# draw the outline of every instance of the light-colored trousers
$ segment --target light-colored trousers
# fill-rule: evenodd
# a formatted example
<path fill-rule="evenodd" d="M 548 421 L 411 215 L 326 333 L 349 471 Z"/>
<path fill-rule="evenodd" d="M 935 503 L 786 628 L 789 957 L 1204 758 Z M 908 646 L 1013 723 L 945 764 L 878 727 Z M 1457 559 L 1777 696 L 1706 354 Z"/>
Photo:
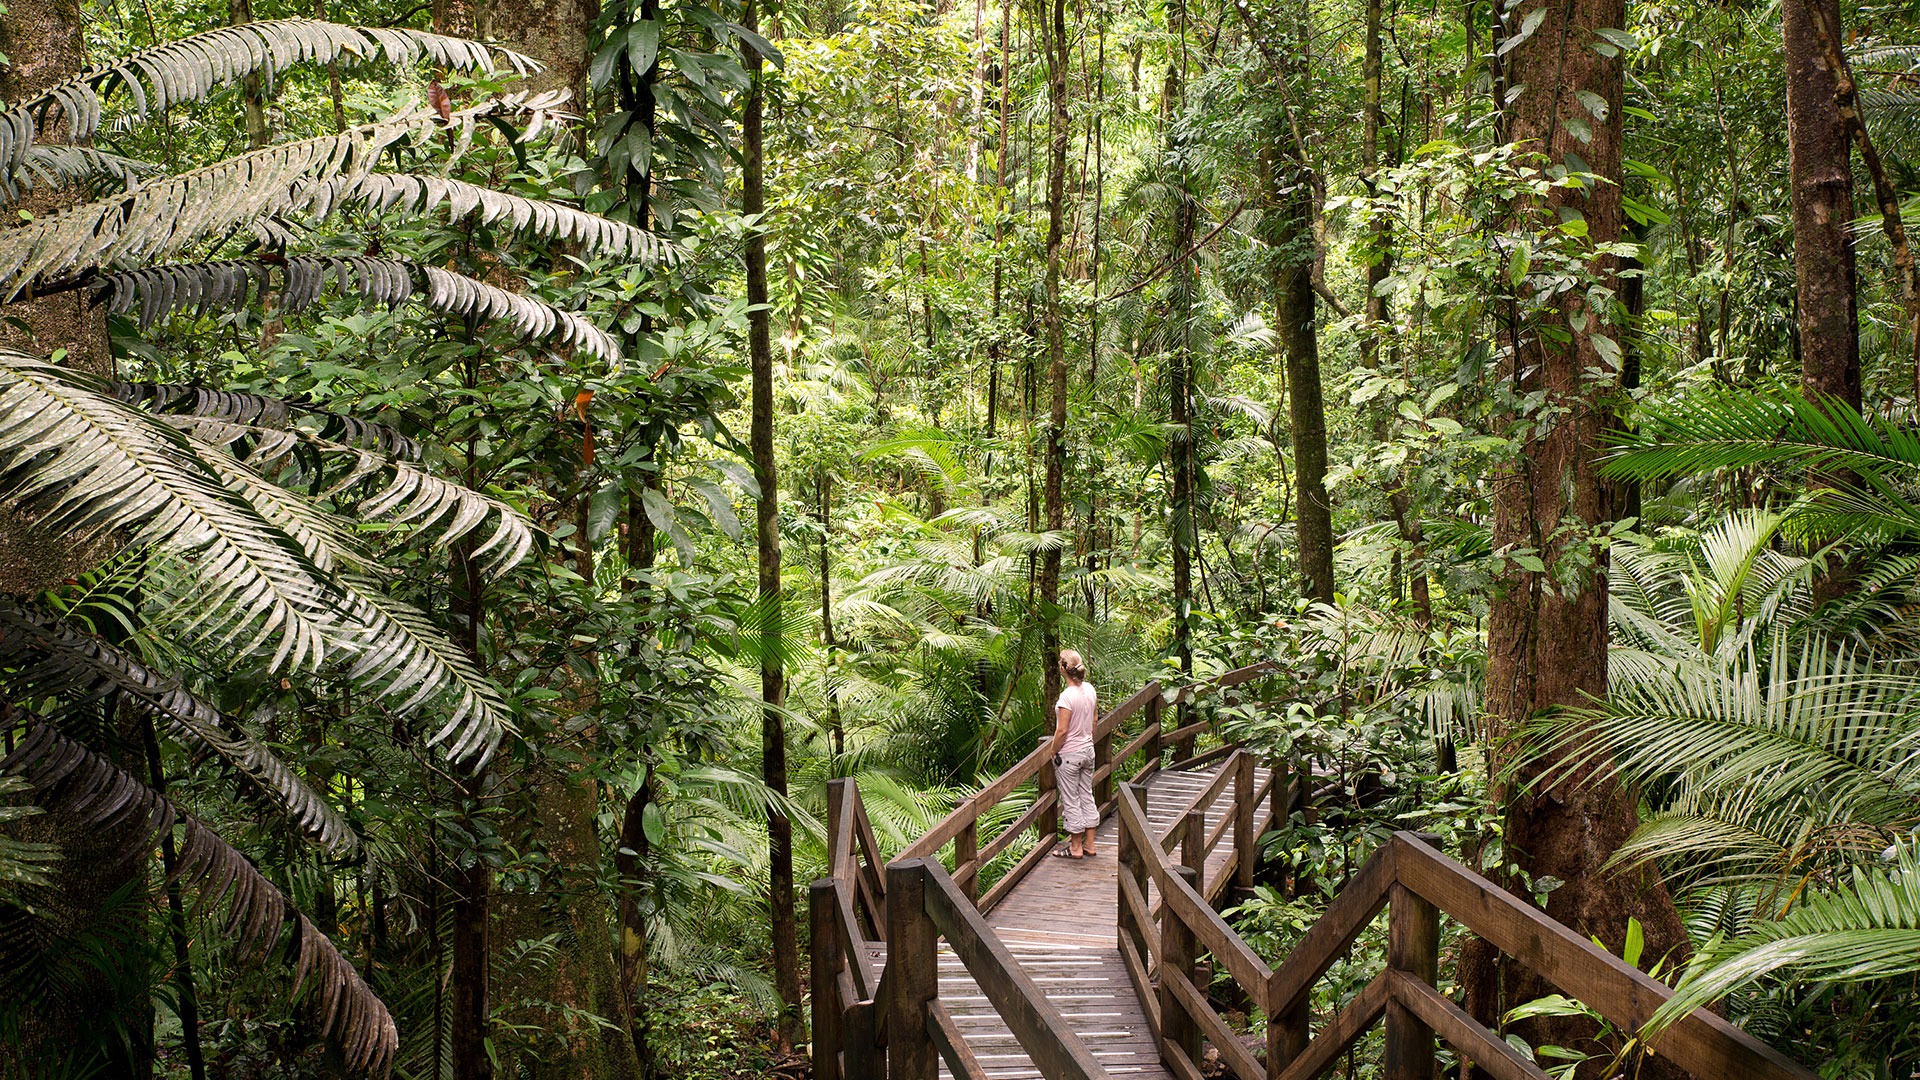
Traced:
<path fill-rule="evenodd" d="M 1057 770 L 1057 778 L 1063 828 L 1071 833 L 1097 828 L 1099 821 L 1099 812 L 1093 796 L 1094 750 L 1090 747 L 1063 754 Z"/>

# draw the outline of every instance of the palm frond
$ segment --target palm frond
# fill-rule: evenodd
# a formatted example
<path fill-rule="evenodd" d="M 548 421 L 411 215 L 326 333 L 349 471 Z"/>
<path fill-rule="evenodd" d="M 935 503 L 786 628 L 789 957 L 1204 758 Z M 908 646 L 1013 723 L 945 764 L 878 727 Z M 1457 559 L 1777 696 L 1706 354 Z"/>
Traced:
<path fill-rule="evenodd" d="M 306 19 L 262 20 L 224 27 L 136 51 L 63 80 L 31 97 L 7 104 L 0 114 L 0 175 L 9 175 L 22 164 L 41 131 L 64 121 L 68 140 L 82 142 L 99 130 L 107 98 L 116 90 L 126 90 L 137 118 L 203 97 L 216 88 L 259 73 L 270 77 L 297 63 L 382 59 L 397 66 L 424 58 L 436 65 L 462 71 L 493 71 L 496 58 L 522 76 L 541 69 L 539 64 L 526 56 L 465 40 L 404 28 L 359 28 Z"/>
<path fill-rule="evenodd" d="M 449 178 L 373 173 L 382 152 L 412 133 L 437 130 L 445 124 L 436 111 L 411 111 L 340 134 L 275 145 L 142 185 L 131 191 L 66 209 L 0 233 L 0 297 L 11 297 L 35 282 L 130 261 L 148 261 L 170 255 L 194 243 L 290 213 L 304 212 L 319 218 L 350 205 L 423 214 L 444 205 L 456 219 L 473 213 L 484 225 L 507 221 L 515 228 L 581 244 L 585 249 L 646 261 L 671 260 L 675 249 L 650 232 L 571 208 L 496 191 Z M 538 117 L 564 100 L 564 93 L 506 96 L 454 114 L 452 123 L 467 130 L 487 118 L 531 112 Z"/>
<path fill-rule="evenodd" d="M 144 823 L 137 841 L 119 854 L 130 863 L 148 858 L 162 837 L 178 827 L 184 831 L 173 875 L 199 888 L 198 908 L 225 904 L 227 930 L 240 956 L 256 963 L 265 960 L 282 941 L 295 969 L 292 995 L 297 1001 L 311 978 L 313 1005 L 320 1030 L 339 1045 L 352 1069 L 385 1075 L 399 1041 L 389 1011 L 327 937 L 318 931 L 252 863 L 211 829 L 99 755 L 45 724 L 33 723 L 13 751 L 0 761 L 0 774 L 22 777 L 32 785 L 36 802 L 50 814 L 63 814 L 106 831 Z"/>
<path fill-rule="evenodd" d="M 279 430 L 287 429 L 298 415 L 301 425 L 323 439 L 419 463 L 425 457 L 421 443 L 388 426 L 345 415 L 316 410 L 278 398 L 188 384 L 142 383 L 113 383 L 116 398 L 142 406 L 149 411 L 199 417 Z"/>
<path fill-rule="evenodd" d="M 228 448 L 253 472 L 278 478 L 283 484 L 319 489 L 336 500 L 351 492 L 356 495 L 355 514 L 364 520 L 386 520 L 416 533 L 433 531 L 442 545 L 450 544 L 494 521 L 492 532 L 472 553 L 490 572 L 499 573 L 519 564 L 539 543 L 539 533 L 525 517 L 503 501 L 441 478 L 417 463 L 329 440 L 298 427 L 280 429 L 193 415 L 164 417 L 201 442 Z M 328 537 L 324 519 L 303 504 L 270 519 L 289 531 Z M 333 563 L 323 552 L 310 551 L 324 569 Z M 327 461 L 339 462 L 338 468 L 326 468 Z M 312 453 L 296 455 L 301 448 Z"/>
<path fill-rule="evenodd" d="M 8 192 L 25 192 L 40 188 L 55 190 L 82 185 L 94 190 L 109 181 L 124 187 L 158 170 L 155 166 L 91 147 L 60 145 L 34 145 L 28 147 L 9 177 L 0 175 L 0 201 L 4 201 Z"/>
<path fill-rule="evenodd" d="M 1654 1014 L 1647 1029 L 1655 1033 L 1692 1010 L 1777 973 L 1790 972 L 1802 979 L 1851 981 L 1910 976 L 1920 969 L 1920 862 L 1911 846 L 1903 845 L 1895 851 L 1892 866 L 1855 869 L 1846 885 L 1808 890 L 1793 909 L 1777 921 L 1754 923 L 1744 935 L 1710 941 L 1700 952 L 1674 996 Z"/>
<path fill-rule="evenodd" d="M 1912 477 L 1920 472 L 1920 433 L 1882 417 L 1867 417 L 1836 400 L 1812 403 L 1798 396 L 1764 394 L 1733 390 L 1713 390 L 1684 396 L 1669 404 L 1645 408 L 1637 415 L 1638 427 L 1614 436 L 1614 449 L 1602 467 L 1609 477 L 1647 480 L 1727 469 L 1759 467 L 1790 467 L 1845 471 L 1864 476 L 1901 475 Z"/>
<path fill-rule="evenodd" d="M 0 901 L 32 912 L 32 908 L 20 894 L 25 887 L 49 885 L 49 874 L 61 858 L 54 845 L 17 840 L 0 831 Z M 18 777 L 0 775 L 0 825 L 42 814 L 40 807 L 14 802 L 16 798 L 30 793 L 32 787 Z"/>
<path fill-rule="evenodd" d="M 7 665 L 7 694 L 16 702 L 44 695 L 70 700 L 87 700 L 111 694 L 162 722 L 171 733 L 196 747 L 212 752 L 241 774 L 313 839 L 341 855 L 353 852 L 358 840 L 346 819 L 323 797 L 236 723 L 168 677 L 151 670 L 134 655 L 93 636 L 78 634 L 61 619 L 10 603 L 0 602 L 0 664 Z"/>
<path fill-rule="evenodd" d="M 295 315 L 313 304 L 330 284 L 339 292 L 355 294 L 364 303 L 395 307 L 413 300 L 441 314 L 487 320 L 505 320 L 530 337 L 552 338 L 613 363 L 622 359 L 616 339 L 578 314 L 559 309 L 536 298 L 513 293 L 462 274 L 401 259 L 333 256 L 296 256 L 277 261 L 237 260 L 155 266 L 101 276 L 99 286 L 109 314 L 122 315 L 135 311 L 142 331 L 160 318 L 187 310 L 200 317 L 211 311 L 237 310 L 272 299 L 279 315 Z"/>
<path fill-rule="evenodd" d="M 352 591 L 348 613 L 361 628 L 350 642 L 359 656 L 349 677 L 385 688 L 396 694 L 412 689 L 414 693 L 397 707 L 404 713 L 443 694 L 450 703 L 443 726 L 429 738 L 429 745 L 445 744 L 448 758 L 477 766 L 488 760 L 505 734 L 513 731 L 512 710 L 493 683 L 419 610 L 383 592 L 375 582 L 345 574 L 342 580 Z"/>
<path fill-rule="evenodd" d="M 274 668 L 300 667 L 321 661 L 333 619 L 325 577 L 293 540 L 231 491 L 182 434 L 112 396 L 112 387 L 91 377 L 5 348 L 0 353 L 0 492 L 39 514 L 44 524 L 84 542 L 111 534 L 192 563 L 194 628 L 217 643 L 249 651 L 277 637 Z"/>

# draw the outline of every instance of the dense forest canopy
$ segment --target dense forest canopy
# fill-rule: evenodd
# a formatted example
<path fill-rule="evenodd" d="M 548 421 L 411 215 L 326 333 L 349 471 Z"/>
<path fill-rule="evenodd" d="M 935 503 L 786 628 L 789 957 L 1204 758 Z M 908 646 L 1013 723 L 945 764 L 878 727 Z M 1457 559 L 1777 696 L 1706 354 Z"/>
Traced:
<path fill-rule="evenodd" d="M 1391 831 L 1408 827 L 1682 993 L 1660 1019 L 1703 1003 L 1828 1077 L 1916 1075 L 1919 762 L 1920 280 L 1908 233 L 1920 216 L 1920 25 L 1903 5 L 1594 0 L 973 0 L 433 0 L 0 0 L 0 1062 L 0 1077 L 724 1077 L 808 1075 L 806 883 L 827 871 L 827 781 L 855 776 L 883 850 L 896 853 L 1054 731 L 1062 647 L 1079 651 L 1106 706 L 1156 679 L 1170 692 L 1264 659 L 1278 663 L 1246 704 L 1185 703 L 1268 762 L 1302 769 L 1315 803 L 1263 836 L 1260 884 L 1236 898 L 1232 925 L 1273 963 Z M 1440 988 L 1556 1075 L 1603 1077 L 1642 1045 L 1455 927 L 1445 941 Z M 1327 1016 L 1365 980 L 1340 968 L 1312 1011 Z M 1349 1076 L 1383 1075 L 1375 1041 L 1341 1063 Z M 981 870 L 988 881 L 1028 854 L 1022 840 Z"/>

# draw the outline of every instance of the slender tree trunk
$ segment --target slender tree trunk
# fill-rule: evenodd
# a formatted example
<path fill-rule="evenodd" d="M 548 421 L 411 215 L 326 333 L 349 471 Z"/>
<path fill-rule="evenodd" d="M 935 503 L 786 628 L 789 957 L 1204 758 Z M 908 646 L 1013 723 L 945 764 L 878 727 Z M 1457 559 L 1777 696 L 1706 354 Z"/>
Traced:
<path fill-rule="evenodd" d="M 1065 0 L 1052 0 L 1042 39 L 1046 55 L 1051 111 L 1044 319 L 1049 367 L 1050 407 L 1044 487 L 1046 528 L 1057 533 L 1065 527 L 1063 484 L 1066 453 L 1067 381 L 1063 313 L 1061 309 L 1061 249 L 1064 242 L 1065 179 L 1071 130 L 1067 82 L 1069 51 L 1065 18 Z M 1041 706 L 1049 707 L 1060 691 L 1060 673 L 1053 658 L 1060 648 L 1058 629 L 1058 596 L 1063 554 L 1061 546 L 1049 546 L 1043 554 L 1040 594 L 1044 662 Z"/>
<path fill-rule="evenodd" d="M 783 631 L 777 473 L 774 450 L 773 361 L 769 320 L 765 232 L 757 227 L 748 233 L 744 247 L 747 296 L 750 307 L 748 336 L 751 372 L 750 440 L 755 478 L 760 489 L 757 507 L 758 592 L 763 622 L 761 671 L 763 780 L 773 795 L 786 796 L 788 773 L 783 717 L 785 676 L 781 652 Z M 790 1050 L 804 1041 L 793 891 L 792 825 L 785 813 L 771 806 L 768 812 L 770 851 L 769 890 L 775 985 L 783 1003 L 777 1035 L 784 1049 Z M 762 56 L 743 41 L 740 55 L 750 81 L 742 123 L 742 211 L 756 217 L 764 212 Z M 748 0 L 742 22 L 749 30 L 758 30 L 757 0 Z"/>
<path fill-rule="evenodd" d="M 450 1060 L 455 1077 L 489 1080 L 493 1075 L 492 1060 L 486 1049 L 490 1026 L 490 925 L 491 867 L 476 853 L 469 867 L 453 872 L 451 993 Z M 453 583 L 452 598 L 455 641 L 476 663 L 480 663 L 479 634 L 485 610 L 484 582 L 472 553 L 472 541 L 464 538 L 454 544 L 451 572 Z M 488 770 L 481 769 L 462 779 L 462 793 L 470 817 L 488 794 Z M 469 477 L 473 473 L 470 456 Z"/>
<path fill-rule="evenodd" d="M 1536 394 L 1553 423 L 1530 413 L 1508 418 L 1522 427 L 1523 450 L 1494 476 L 1494 550 L 1536 552 L 1545 572 L 1532 572 L 1511 561 L 1495 585 L 1490 616 L 1487 698 L 1492 796 L 1504 812 L 1507 857 L 1534 883 L 1551 876 L 1565 883 L 1546 895 L 1549 916 L 1619 952 L 1631 918 L 1644 928 L 1646 964 L 1684 960 L 1688 939 L 1659 875 L 1652 868 L 1602 869 L 1636 825 L 1635 805 L 1626 790 L 1588 766 L 1546 792 L 1537 783 L 1554 760 L 1518 761 L 1506 737 L 1543 710 L 1580 706 L 1607 692 L 1607 546 L 1603 530 L 1611 515 L 1597 469 L 1618 374 L 1593 346 L 1593 333 L 1619 333 L 1584 307 L 1585 290 L 1568 293 L 1550 322 L 1571 341 L 1558 344 L 1536 330 L 1518 326 L 1509 387 L 1517 402 Z M 1594 245 L 1620 239 L 1622 64 L 1590 47 L 1601 30 L 1625 25 L 1625 0 L 1530 0 L 1510 17 L 1541 20 L 1534 35 L 1510 52 L 1513 85 L 1524 87 L 1508 118 L 1511 139 L 1540 147 L 1555 164 L 1577 154 L 1602 181 L 1579 190 L 1557 189 L 1545 204 L 1514 207 L 1530 221 L 1560 210 L 1582 214 Z M 1476 942 L 1462 965 L 1470 1010 L 1492 1023 L 1504 1009 L 1546 993 L 1546 983 L 1524 966 L 1497 958 Z M 1576 1018 L 1543 1018 L 1515 1026 L 1528 1042 L 1590 1049 L 1593 1026 Z M 1604 256 L 1592 268 L 1610 283 L 1618 267 Z M 1659 1062 L 1648 1062 L 1640 1077 L 1672 1075 Z M 1603 119 L 1589 106 L 1596 97 L 1606 105 Z M 1598 1060 L 1580 1076 L 1602 1076 Z"/>
<path fill-rule="evenodd" d="M 821 593 L 821 630 L 825 656 L 824 675 L 830 681 L 834 675 L 838 645 L 832 618 L 831 530 L 832 522 L 832 472 L 822 464 L 818 472 L 818 499 L 816 521 L 820 531 L 819 550 L 819 574 Z M 837 689 L 829 684 L 827 691 L 828 727 L 832 751 L 837 759 L 847 752 Z"/>
<path fill-rule="evenodd" d="M 1836 398 L 1858 410 L 1862 401 L 1856 301 L 1857 272 L 1850 225 L 1855 213 L 1848 136 L 1836 99 L 1836 76 L 1827 61 L 1808 7 L 1817 4 L 1830 26 L 1839 26 L 1839 0 L 1789 0 L 1781 5 L 1786 68 L 1788 138 L 1801 387 L 1809 399 Z"/>

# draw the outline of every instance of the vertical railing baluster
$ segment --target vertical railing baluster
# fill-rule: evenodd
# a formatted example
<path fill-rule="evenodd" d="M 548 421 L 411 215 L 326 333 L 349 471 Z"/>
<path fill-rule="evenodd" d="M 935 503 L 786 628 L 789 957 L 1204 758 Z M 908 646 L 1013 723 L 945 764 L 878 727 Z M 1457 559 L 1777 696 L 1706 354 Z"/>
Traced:
<path fill-rule="evenodd" d="M 1115 730 L 1109 730 L 1095 741 L 1094 767 L 1097 775 L 1099 771 L 1111 763 L 1112 752 Z M 1113 777 L 1111 773 L 1099 779 L 1095 787 L 1094 796 L 1096 807 L 1103 807 L 1111 800 L 1113 791 Z"/>
<path fill-rule="evenodd" d="M 1142 773 L 1149 773 L 1158 768 L 1163 756 L 1164 746 L 1164 725 L 1163 721 L 1164 703 L 1158 692 L 1158 684 L 1154 683 L 1156 693 L 1148 700 L 1146 705 L 1147 725 L 1155 730 L 1155 735 L 1147 741 L 1145 748 L 1146 760 Z"/>
<path fill-rule="evenodd" d="M 1037 777 L 1036 799 L 1044 799 L 1049 792 L 1055 793 L 1055 800 L 1051 807 L 1039 815 L 1035 823 L 1037 843 L 1051 845 L 1058 841 L 1060 818 L 1060 807 L 1058 799 L 1057 776 L 1050 756 L 1043 759 Z M 1042 738 L 1043 745 L 1050 740 Z"/>
<path fill-rule="evenodd" d="M 979 854 L 978 835 L 978 818 L 965 824 L 955 841 L 954 858 L 956 882 L 966 896 L 977 905 L 980 897 L 979 880 L 982 867 L 976 866 L 970 872 L 966 871 L 967 864 L 977 859 Z"/>
<path fill-rule="evenodd" d="M 1438 964 L 1438 923 L 1436 907 L 1396 881 L 1389 890 L 1388 966 L 1429 985 L 1436 981 Z M 1396 1000 L 1388 1003 L 1385 1014 L 1385 1047 L 1383 1064 L 1384 1080 L 1433 1080 L 1435 1073 L 1435 1043 L 1433 1030 Z"/>
<path fill-rule="evenodd" d="M 1207 853 L 1205 847 L 1207 832 L 1204 807 L 1193 807 L 1186 812 L 1181 850 L 1181 864 L 1194 873 L 1193 883 L 1196 890 L 1205 898 L 1205 861 Z"/>
<path fill-rule="evenodd" d="M 1259 837 L 1255 833 L 1255 772 L 1253 755 L 1243 750 L 1235 751 L 1230 764 L 1236 769 L 1234 810 L 1236 814 L 1235 833 L 1237 864 L 1234 885 L 1243 890 L 1250 890 L 1253 885 Z"/>
<path fill-rule="evenodd" d="M 926 910 L 927 871 L 921 859 L 887 867 L 887 891 L 888 953 L 886 973 L 887 1045 L 886 1056 L 888 1080 L 936 1080 L 939 1066 L 938 1050 L 927 1030 L 928 1006 L 938 995 L 938 933 Z"/>

